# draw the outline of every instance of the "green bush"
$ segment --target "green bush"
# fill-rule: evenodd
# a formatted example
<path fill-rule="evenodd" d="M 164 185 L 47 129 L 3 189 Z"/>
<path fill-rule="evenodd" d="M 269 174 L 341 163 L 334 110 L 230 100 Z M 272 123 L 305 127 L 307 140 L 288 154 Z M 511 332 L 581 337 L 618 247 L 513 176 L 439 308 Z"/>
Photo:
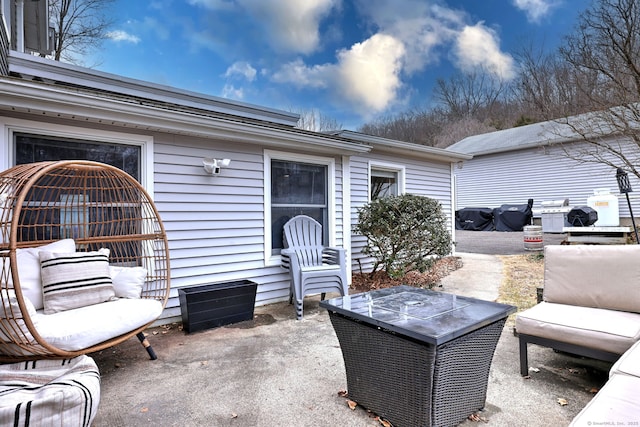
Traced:
<path fill-rule="evenodd" d="M 363 253 L 375 259 L 372 275 L 382 267 L 391 278 L 400 278 L 410 271 L 424 272 L 431 268 L 434 262 L 441 257 L 450 254 L 452 247 L 452 240 L 439 202 L 426 196 L 406 195 L 376 199 L 358 210 L 358 223 L 354 229 L 355 233 L 368 237 Z"/>

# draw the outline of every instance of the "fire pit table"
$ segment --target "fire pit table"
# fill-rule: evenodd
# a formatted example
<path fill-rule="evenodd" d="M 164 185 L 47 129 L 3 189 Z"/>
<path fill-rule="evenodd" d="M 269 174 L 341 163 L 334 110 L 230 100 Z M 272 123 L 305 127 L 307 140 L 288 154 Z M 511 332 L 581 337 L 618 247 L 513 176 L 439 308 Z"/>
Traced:
<path fill-rule="evenodd" d="M 455 426 L 485 405 L 489 371 L 495 348 L 508 315 L 516 311 L 516 307 L 502 304 L 407 286 L 400 286 L 322 301 L 320 305 L 328 311 L 342 351 L 346 370 L 348 395 L 350 399 L 392 423 L 394 427 L 411 426 Z"/>

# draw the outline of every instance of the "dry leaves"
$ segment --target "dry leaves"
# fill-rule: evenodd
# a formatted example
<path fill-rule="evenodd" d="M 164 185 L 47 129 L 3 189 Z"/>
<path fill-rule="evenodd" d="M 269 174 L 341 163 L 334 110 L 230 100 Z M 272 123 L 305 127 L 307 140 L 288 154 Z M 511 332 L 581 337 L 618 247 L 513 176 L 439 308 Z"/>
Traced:
<path fill-rule="evenodd" d="M 569 402 L 565 399 L 563 398 L 559 398 L 558 397 L 557 402 L 560 406 L 566 406 L 568 403 Z"/>
<path fill-rule="evenodd" d="M 482 422 L 486 423 L 489 421 L 485 418 L 480 416 L 479 414 L 475 413 L 470 415 L 469 414 L 468 418 L 470 421 L 477 422 Z"/>
<path fill-rule="evenodd" d="M 351 400 L 347 400 L 347 403 L 350 409 L 354 411 L 357 406 L 357 402 L 355 402 Z"/>

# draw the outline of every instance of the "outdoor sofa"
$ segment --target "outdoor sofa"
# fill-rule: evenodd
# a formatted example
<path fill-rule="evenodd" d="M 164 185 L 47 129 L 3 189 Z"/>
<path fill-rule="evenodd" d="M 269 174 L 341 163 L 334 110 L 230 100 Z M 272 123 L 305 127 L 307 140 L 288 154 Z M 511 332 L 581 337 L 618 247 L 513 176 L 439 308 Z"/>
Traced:
<path fill-rule="evenodd" d="M 612 362 L 616 362 L 611 371 L 609 380 L 592 401 L 574 421 L 574 426 L 581 422 L 630 421 L 640 422 L 640 403 L 636 398 L 640 393 L 640 348 L 637 343 L 640 339 L 640 245 L 550 245 L 545 247 L 543 301 L 533 307 L 518 314 L 516 318 L 516 329 L 520 343 L 520 375 L 527 376 L 529 370 L 527 350 L 527 344 L 542 345 L 573 354 Z"/>

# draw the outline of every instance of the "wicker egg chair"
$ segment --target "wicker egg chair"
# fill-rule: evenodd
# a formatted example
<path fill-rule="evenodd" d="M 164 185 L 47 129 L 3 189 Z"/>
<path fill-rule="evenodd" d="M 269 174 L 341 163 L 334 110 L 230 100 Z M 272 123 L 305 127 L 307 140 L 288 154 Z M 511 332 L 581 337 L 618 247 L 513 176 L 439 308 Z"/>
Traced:
<path fill-rule="evenodd" d="M 97 162 L 71 160 L 19 165 L 0 173 L 0 258 L 2 262 L 0 280 L 0 361 L 11 362 L 26 360 L 52 358 L 70 358 L 108 348 L 136 335 L 148 351 L 152 360 L 156 358 L 142 331 L 160 316 L 133 329 L 80 349 L 62 349 L 43 338 L 33 317 L 48 319 L 46 315 L 35 313 L 22 285 L 17 262 L 21 252 L 66 239 L 77 252 L 97 251 L 101 248 L 109 249 L 108 268 L 138 268 L 142 290 L 134 300 L 140 303 L 152 304 L 160 314 L 167 302 L 170 287 L 168 246 L 164 228 L 154 204 L 142 186 L 128 174 L 117 168 Z M 121 317 L 99 320 L 104 324 L 117 323 Z M 21 272 L 26 281 L 24 266 Z M 156 300 L 160 303 L 151 302 L 146 299 Z"/>

